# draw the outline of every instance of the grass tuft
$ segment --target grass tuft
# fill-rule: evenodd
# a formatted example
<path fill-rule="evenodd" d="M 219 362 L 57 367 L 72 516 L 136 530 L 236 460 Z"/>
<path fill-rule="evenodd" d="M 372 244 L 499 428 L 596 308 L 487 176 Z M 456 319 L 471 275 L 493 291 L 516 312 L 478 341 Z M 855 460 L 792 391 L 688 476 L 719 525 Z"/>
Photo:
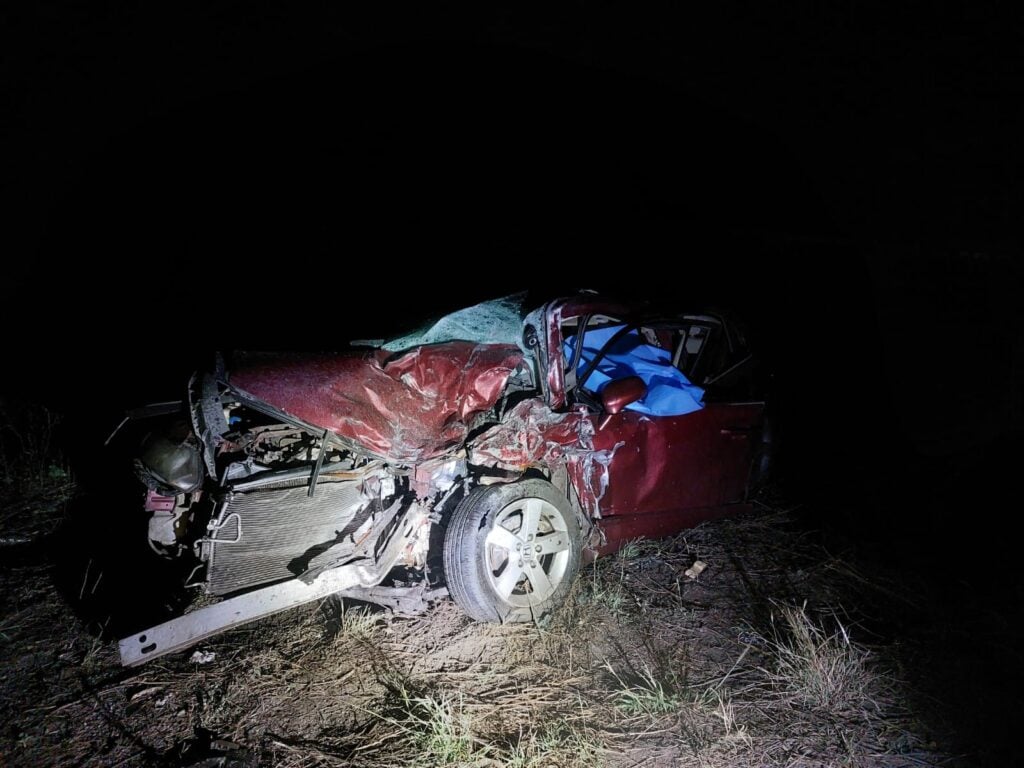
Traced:
<path fill-rule="evenodd" d="M 438 766 L 454 765 L 480 757 L 486 756 L 486 750 L 476 750 L 473 737 L 470 718 L 465 709 L 462 694 L 445 692 L 423 695 L 414 695 L 403 689 L 402 709 L 403 713 L 400 719 L 392 719 L 393 723 L 405 732 L 418 752 L 422 754 L 425 765 Z"/>
<path fill-rule="evenodd" d="M 630 542 L 615 557 L 604 560 L 595 560 L 591 567 L 582 572 L 580 576 L 581 585 L 576 597 L 577 601 L 584 606 L 595 606 L 608 612 L 615 619 L 622 622 L 635 613 L 638 603 L 626 586 L 626 569 L 631 561 L 640 551 L 638 545 Z"/>
<path fill-rule="evenodd" d="M 602 742 L 591 729 L 578 726 L 569 721 L 558 720 L 527 730 L 512 747 L 500 755 L 496 764 L 506 768 L 595 768 L 603 764 L 600 756 L 603 748 Z"/>
<path fill-rule="evenodd" d="M 358 607 L 346 606 L 342 599 L 334 618 L 337 628 L 336 639 L 348 639 L 358 642 L 365 642 L 373 639 L 382 625 L 380 613 L 367 606 Z"/>
<path fill-rule="evenodd" d="M 867 692 L 872 676 L 867 667 L 869 651 L 852 642 L 845 627 L 837 621 L 837 629 L 830 634 L 808 616 L 804 607 L 782 605 L 777 608 L 778 617 L 773 615 L 773 638 L 769 640 L 768 647 L 774 663 L 766 672 L 769 681 L 775 689 L 785 696 L 792 696 L 801 704 L 834 712 L 841 712 L 862 707 L 867 698 Z"/>
<path fill-rule="evenodd" d="M 461 765 L 486 758 L 492 749 L 474 737 L 471 717 L 466 707 L 463 691 L 429 690 L 413 682 L 407 673 L 392 665 L 377 669 L 378 681 L 384 686 L 386 693 L 378 708 L 359 707 L 380 722 L 391 726 L 395 729 L 389 750 L 393 754 L 406 754 L 404 765 L 432 768 Z"/>
<path fill-rule="evenodd" d="M 683 698 L 677 682 L 671 674 L 666 680 L 660 680 L 647 663 L 643 662 L 638 669 L 625 672 L 616 671 L 610 662 L 606 661 L 604 667 L 610 673 L 617 684 L 617 689 L 612 692 L 612 700 L 616 708 L 628 716 L 646 715 L 654 718 L 678 711 L 683 702 Z"/>

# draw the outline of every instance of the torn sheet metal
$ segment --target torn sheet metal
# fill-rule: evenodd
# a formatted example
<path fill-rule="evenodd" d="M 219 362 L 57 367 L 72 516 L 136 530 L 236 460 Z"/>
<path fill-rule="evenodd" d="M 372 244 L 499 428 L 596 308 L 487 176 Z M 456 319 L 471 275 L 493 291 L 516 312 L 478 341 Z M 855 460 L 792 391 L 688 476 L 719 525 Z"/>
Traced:
<path fill-rule="evenodd" d="M 625 443 L 621 441 L 606 450 L 584 449 L 575 449 L 567 450 L 566 455 L 567 468 L 581 504 L 586 512 L 593 518 L 598 519 L 602 518 L 601 505 L 609 486 L 609 469 L 615 454 Z"/>
<path fill-rule="evenodd" d="M 595 430 L 592 418 L 584 410 L 554 414 L 540 399 L 534 398 L 520 403 L 507 413 L 501 423 L 474 440 L 468 451 L 469 463 L 479 466 L 488 466 L 518 472 L 534 467 L 550 470 L 564 464 L 584 511 L 594 518 L 600 518 L 600 503 L 608 488 L 609 467 L 622 442 L 601 450 L 595 449 L 593 441 Z"/>
<path fill-rule="evenodd" d="M 513 345 L 455 341 L 418 348 L 394 357 L 381 351 L 363 356 L 327 355 L 271 355 L 249 356 L 231 373 L 230 385 L 309 423 L 326 428 L 377 455 L 397 461 L 413 463 L 435 457 L 464 442 L 475 417 L 495 405 L 509 377 L 523 360 L 522 352 Z"/>
<path fill-rule="evenodd" d="M 587 432 L 592 433 L 593 427 L 586 415 L 578 412 L 554 413 L 537 397 L 520 402 L 505 415 L 502 422 L 475 439 L 469 449 L 468 457 L 471 464 L 479 466 L 490 466 L 513 471 L 522 471 L 531 467 L 550 467 L 562 459 L 566 448 L 587 447 Z"/>

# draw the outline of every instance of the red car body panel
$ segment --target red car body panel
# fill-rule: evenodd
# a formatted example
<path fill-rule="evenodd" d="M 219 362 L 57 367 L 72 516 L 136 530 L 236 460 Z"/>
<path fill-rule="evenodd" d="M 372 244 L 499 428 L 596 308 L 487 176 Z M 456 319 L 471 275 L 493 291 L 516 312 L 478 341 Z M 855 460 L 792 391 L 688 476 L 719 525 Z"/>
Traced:
<path fill-rule="evenodd" d="M 745 500 L 753 450 L 763 413 L 763 403 L 715 404 L 685 416 L 652 418 L 629 411 L 608 418 L 603 428 L 598 428 L 599 419 L 577 411 L 554 414 L 537 399 L 521 402 L 503 422 L 475 440 L 468 451 L 471 462 L 520 472 L 533 467 L 546 469 L 564 461 L 577 498 L 587 515 L 598 520 L 604 542 L 593 547 L 594 553 L 602 554 L 616 550 L 626 539 L 667 536 L 711 518 L 746 511 Z"/>
<path fill-rule="evenodd" d="M 308 423 L 328 429 L 378 455 L 396 461 L 413 463 L 432 458 L 463 445 L 474 417 L 496 404 L 511 374 L 523 359 L 518 347 L 507 345 L 482 345 L 469 342 L 455 341 L 420 347 L 392 356 L 380 352 L 363 355 L 276 355 L 253 359 L 233 369 L 230 382 L 234 387 Z"/>
<path fill-rule="evenodd" d="M 597 517 L 604 541 L 591 549 L 592 555 L 614 551 L 627 539 L 669 535 L 712 518 L 749 509 L 745 502 L 755 444 L 760 438 L 764 415 L 764 402 L 710 402 L 701 410 L 679 416 L 646 416 L 627 409 L 601 417 L 583 416 L 592 428 L 586 442 L 598 461 L 582 461 L 569 456 L 568 471 L 581 504 L 592 517 Z M 633 313 L 623 305 L 606 302 L 593 295 L 553 302 L 544 309 L 547 403 L 554 410 L 566 407 L 563 324 L 570 319 L 599 314 L 628 322 Z"/>
<path fill-rule="evenodd" d="M 628 514 L 662 514 L 690 508 L 717 507 L 744 499 L 751 460 L 750 438 L 760 421 L 763 406 L 759 404 L 714 404 L 682 416 L 649 417 L 627 410 L 609 417 L 606 424 L 594 435 L 593 443 L 596 450 L 610 450 L 620 443 L 608 468 L 608 488 L 600 504 L 603 517 Z"/>

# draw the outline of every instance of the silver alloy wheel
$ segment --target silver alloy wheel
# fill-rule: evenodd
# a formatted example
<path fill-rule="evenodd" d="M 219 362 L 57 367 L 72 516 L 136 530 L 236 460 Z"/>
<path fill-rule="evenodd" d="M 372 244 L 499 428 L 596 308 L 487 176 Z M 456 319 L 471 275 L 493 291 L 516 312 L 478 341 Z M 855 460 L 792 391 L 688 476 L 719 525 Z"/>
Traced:
<path fill-rule="evenodd" d="M 510 605 L 519 608 L 528 608 L 549 599 L 565 578 L 570 556 L 569 521 L 558 507 L 541 498 L 529 497 L 512 501 L 494 516 L 492 525 L 485 538 L 486 552 L 485 574 L 493 591 Z"/>

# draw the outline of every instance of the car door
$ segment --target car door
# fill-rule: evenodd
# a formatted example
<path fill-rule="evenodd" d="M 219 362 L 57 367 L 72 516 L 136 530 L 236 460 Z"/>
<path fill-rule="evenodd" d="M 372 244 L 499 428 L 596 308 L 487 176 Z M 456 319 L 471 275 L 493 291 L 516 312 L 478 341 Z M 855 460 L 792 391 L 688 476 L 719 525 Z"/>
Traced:
<path fill-rule="evenodd" d="M 759 437 L 764 403 L 710 402 L 700 410 L 680 416 L 650 416 L 627 410 L 605 418 L 594 436 L 595 449 L 615 451 L 608 468 L 608 485 L 600 506 L 602 516 L 627 515 L 655 515 L 687 510 L 717 507 L 744 500 L 755 442 Z"/>
<path fill-rule="evenodd" d="M 655 415 L 628 409 L 595 420 L 594 448 L 614 454 L 607 468 L 607 486 L 599 507 L 602 517 L 647 516 L 658 519 L 657 529 L 667 532 L 699 522 L 702 510 L 712 511 L 744 499 L 754 448 L 760 437 L 764 403 L 748 398 L 736 399 L 736 389 L 720 390 L 712 386 L 704 394 L 703 408 L 681 415 Z M 670 360 L 677 371 L 700 376 L 702 381 L 714 382 L 719 369 L 732 370 L 738 357 L 725 344 L 730 339 L 717 319 L 708 318 L 676 327 L 662 322 L 636 326 L 637 342 L 665 349 L 664 362 Z M 653 535 L 641 526 L 636 535 Z"/>

